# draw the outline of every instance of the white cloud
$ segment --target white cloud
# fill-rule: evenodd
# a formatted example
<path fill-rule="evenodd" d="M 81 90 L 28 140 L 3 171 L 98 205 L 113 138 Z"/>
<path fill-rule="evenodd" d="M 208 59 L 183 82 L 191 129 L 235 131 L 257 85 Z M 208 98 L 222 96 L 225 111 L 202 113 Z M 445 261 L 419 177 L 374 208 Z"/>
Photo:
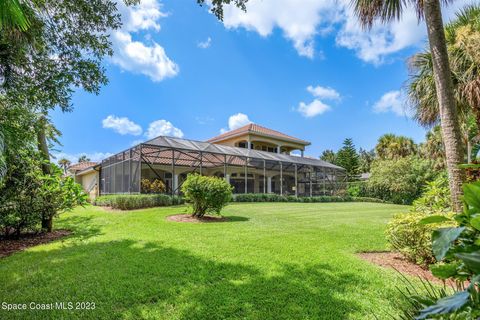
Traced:
<path fill-rule="evenodd" d="M 181 138 L 184 136 L 183 132 L 178 128 L 176 128 L 171 122 L 161 119 L 163 120 L 157 120 L 151 123 L 150 124 L 145 134 L 145 135 L 148 139 L 152 139 L 158 136 L 169 136 Z"/>
<path fill-rule="evenodd" d="M 297 111 L 301 113 L 303 116 L 308 118 L 317 116 L 322 114 L 331 109 L 332 108 L 328 105 L 317 99 L 314 99 L 313 101 L 307 104 L 303 102 L 300 102 Z"/>
<path fill-rule="evenodd" d="M 339 100 L 341 98 L 339 93 L 334 89 L 329 87 L 325 87 L 319 86 L 314 87 L 310 85 L 310 86 L 307 87 L 307 91 L 311 93 L 314 97 L 322 99 Z"/>
<path fill-rule="evenodd" d="M 160 3 L 156 0 L 142 0 L 138 5 L 132 6 L 126 6 L 123 1 L 118 0 L 117 5 L 122 18 L 123 25 L 121 29 L 113 32 L 111 36 L 114 50 L 114 54 L 112 58 L 112 62 L 118 65 L 124 70 L 145 75 L 157 82 L 169 77 L 177 75 L 179 71 L 179 66 L 168 57 L 163 47 L 154 41 L 149 39 L 148 43 L 133 39 L 133 35 L 142 31 L 144 32 L 152 30 L 156 32 L 160 31 L 159 19 L 168 16 L 162 12 Z M 144 38 L 148 39 L 151 38 L 151 34 L 147 33 Z"/>
<path fill-rule="evenodd" d="M 142 130 L 141 126 L 130 120 L 126 117 L 117 117 L 113 115 L 109 115 L 108 117 L 102 120 L 102 124 L 103 128 L 113 129 L 116 132 L 122 135 L 126 135 L 128 134 L 137 136 L 142 134 Z"/>
<path fill-rule="evenodd" d="M 221 133 L 222 133 L 236 129 L 251 123 L 253 122 L 248 118 L 249 117 L 245 114 L 241 113 L 237 113 L 229 117 L 228 122 L 228 129 L 224 128 L 220 129 Z"/>
<path fill-rule="evenodd" d="M 279 28 L 287 39 L 291 41 L 299 54 L 311 58 L 315 57 L 315 37 L 334 33 L 337 45 L 353 50 L 360 59 L 369 63 L 380 64 L 390 55 L 409 47 L 423 44 L 426 37 L 426 31 L 424 22 L 418 23 L 414 9 L 410 7 L 406 8 L 403 13 L 403 19 L 386 24 L 376 23 L 371 30 L 367 31 L 360 26 L 353 10 L 350 0 L 303 0 L 300 5 L 299 0 L 251 0 L 247 2 L 247 11 L 244 12 L 232 5 L 226 7 L 224 19 L 224 25 L 228 28 L 244 28 L 250 31 L 254 31 L 264 37 L 270 36 L 275 28 Z M 444 20 L 448 21 L 458 9 L 475 0 L 459 0 L 450 6 L 443 9 Z"/>
<path fill-rule="evenodd" d="M 211 45 L 212 40 L 211 37 L 208 37 L 205 41 L 201 42 L 198 43 L 197 46 L 202 49 L 206 49 L 210 47 Z"/>
<path fill-rule="evenodd" d="M 58 162 L 59 159 L 65 158 L 69 160 L 72 164 L 77 163 L 79 158 L 84 155 L 91 161 L 95 162 L 99 162 L 113 155 L 112 153 L 95 152 L 91 153 L 76 153 L 72 154 L 63 152 L 59 152 L 57 153 L 53 153 L 52 155 L 54 158 L 54 162 Z"/>
<path fill-rule="evenodd" d="M 384 94 L 373 106 L 373 111 L 377 113 L 383 113 L 392 112 L 399 116 L 403 116 L 407 115 L 402 96 L 400 91 L 391 91 Z"/>
<path fill-rule="evenodd" d="M 315 86 L 309 85 L 306 89 L 315 99 L 309 103 L 300 102 L 296 110 L 305 117 L 310 118 L 324 113 L 331 110 L 331 106 L 323 102 L 322 100 L 341 101 L 341 95 L 334 89 L 330 87 Z"/>

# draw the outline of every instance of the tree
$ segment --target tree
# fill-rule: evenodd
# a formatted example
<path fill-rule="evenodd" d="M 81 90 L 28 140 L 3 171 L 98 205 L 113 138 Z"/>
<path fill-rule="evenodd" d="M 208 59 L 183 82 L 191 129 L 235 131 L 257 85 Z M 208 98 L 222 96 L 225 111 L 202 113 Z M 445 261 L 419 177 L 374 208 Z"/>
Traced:
<path fill-rule="evenodd" d="M 320 157 L 321 160 L 328 162 L 332 164 L 335 164 L 336 162 L 336 153 L 332 150 L 328 149 L 328 150 L 323 151 L 321 156 Z"/>
<path fill-rule="evenodd" d="M 375 152 L 378 158 L 383 159 L 393 159 L 405 157 L 416 154 L 417 152 L 417 147 L 413 140 L 410 138 L 402 136 L 397 136 L 393 134 L 386 134 L 380 137 L 375 148 Z"/>
<path fill-rule="evenodd" d="M 420 145 L 420 155 L 435 162 L 433 167 L 437 170 L 443 170 L 445 167 L 445 151 L 443 142 L 441 134 L 441 128 L 438 126 L 434 126 L 426 135 L 426 142 Z"/>
<path fill-rule="evenodd" d="M 343 143 L 343 147 L 337 152 L 336 159 L 336 165 L 343 167 L 346 171 L 348 181 L 356 180 L 358 175 L 359 165 L 359 157 L 356 151 L 355 147 L 351 138 L 346 138 Z"/>
<path fill-rule="evenodd" d="M 58 163 L 63 170 L 64 174 L 68 173 L 67 172 L 68 167 L 71 165 L 71 161 L 65 158 L 62 158 L 58 160 Z"/>
<path fill-rule="evenodd" d="M 0 2 L 0 30 L 9 29 L 17 29 L 21 31 L 25 31 L 29 28 L 30 24 L 25 14 L 24 9 L 18 0 L 4 0 Z"/>
<path fill-rule="evenodd" d="M 369 173 L 370 171 L 371 165 L 375 158 L 375 152 L 374 150 L 368 151 L 361 148 L 359 150 L 359 173 Z"/>
<path fill-rule="evenodd" d="M 461 199 L 462 191 L 463 172 L 459 166 L 463 161 L 463 147 L 461 143 L 461 136 L 456 104 L 454 94 L 449 61 L 441 12 L 440 0 L 410 0 L 406 1 L 398 0 L 379 0 L 375 1 L 367 0 L 354 0 L 354 10 L 360 21 L 363 26 L 371 28 L 376 20 L 379 19 L 383 22 L 387 22 L 395 19 L 400 19 L 403 11 L 406 5 L 411 5 L 415 7 L 419 19 L 424 18 L 426 23 L 430 50 L 432 54 L 432 60 L 433 78 L 435 85 L 437 98 L 439 105 L 442 132 L 446 153 L 446 160 L 449 176 L 450 187 L 455 211 L 460 212 L 462 207 Z"/>
<path fill-rule="evenodd" d="M 77 162 L 79 163 L 88 162 L 92 160 L 85 155 L 83 155 L 79 157 Z"/>

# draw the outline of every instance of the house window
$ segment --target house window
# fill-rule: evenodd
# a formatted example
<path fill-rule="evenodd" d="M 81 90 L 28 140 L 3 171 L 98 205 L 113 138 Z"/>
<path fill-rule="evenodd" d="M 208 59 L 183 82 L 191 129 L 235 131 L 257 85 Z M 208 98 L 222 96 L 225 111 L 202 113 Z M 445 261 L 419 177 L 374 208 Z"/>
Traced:
<path fill-rule="evenodd" d="M 238 145 L 238 147 L 243 148 L 247 148 L 247 143 L 245 142 L 239 142 Z"/>

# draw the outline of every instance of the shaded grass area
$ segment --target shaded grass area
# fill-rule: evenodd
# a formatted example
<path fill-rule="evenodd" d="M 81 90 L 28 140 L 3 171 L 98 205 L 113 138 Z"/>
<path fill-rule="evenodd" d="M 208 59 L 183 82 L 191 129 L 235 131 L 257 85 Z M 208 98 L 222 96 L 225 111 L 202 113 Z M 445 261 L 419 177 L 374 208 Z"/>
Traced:
<path fill-rule="evenodd" d="M 95 303 L 95 310 L 13 311 L 0 310 L 0 319 L 18 318 L 145 319 L 362 319 L 387 318 L 402 299 L 394 285 L 401 285 L 400 277 L 393 272 L 373 266 L 355 256 L 355 252 L 386 249 L 383 233 L 385 224 L 393 214 L 408 208 L 395 205 L 364 203 L 256 203 L 228 205 L 224 214 L 233 218 L 229 222 L 192 224 L 167 221 L 166 216 L 185 212 L 185 207 L 156 208 L 126 212 L 113 212 L 94 207 L 80 208 L 62 217 L 55 226 L 59 228 L 71 228 L 75 233 L 66 239 L 32 248 L 0 260 L 0 302 L 17 303 L 29 302 L 48 303 L 60 301 L 91 301 Z"/>

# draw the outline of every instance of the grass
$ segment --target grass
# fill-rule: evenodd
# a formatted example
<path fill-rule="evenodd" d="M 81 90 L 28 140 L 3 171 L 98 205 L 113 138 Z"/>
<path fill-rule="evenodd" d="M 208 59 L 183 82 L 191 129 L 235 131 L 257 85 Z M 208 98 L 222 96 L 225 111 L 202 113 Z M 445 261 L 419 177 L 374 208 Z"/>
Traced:
<path fill-rule="evenodd" d="M 334 319 L 384 319 L 393 314 L 401 298 L 395 286 L 401 284 L 399 274 L 374 266 L 356 257 L 355 252 L 369 250 L 385 250 L 386 246 L 383 233 L 386 222 L 394 213 L 406 210 L 404 206 L 367 203 L 241 203 L 228 206 L 223 213 L 232 217 L 230 222 L 218 223 L 190 224 L 166 221 L 165 216 L 185 212 L 185 207 L 156 208 L 126 212 L 114 212 L 95 207 L 80 208 L 61 217 L 56 223 L 56 228 L 70 228 L 76 232 L 69 238 L 29 249 L 0 260 L 0 302 L 14 303 L 95 302 L 95 310 L 4 311 L 0 308 L 0 319 L 19 318 L 148 319 Z"/>

